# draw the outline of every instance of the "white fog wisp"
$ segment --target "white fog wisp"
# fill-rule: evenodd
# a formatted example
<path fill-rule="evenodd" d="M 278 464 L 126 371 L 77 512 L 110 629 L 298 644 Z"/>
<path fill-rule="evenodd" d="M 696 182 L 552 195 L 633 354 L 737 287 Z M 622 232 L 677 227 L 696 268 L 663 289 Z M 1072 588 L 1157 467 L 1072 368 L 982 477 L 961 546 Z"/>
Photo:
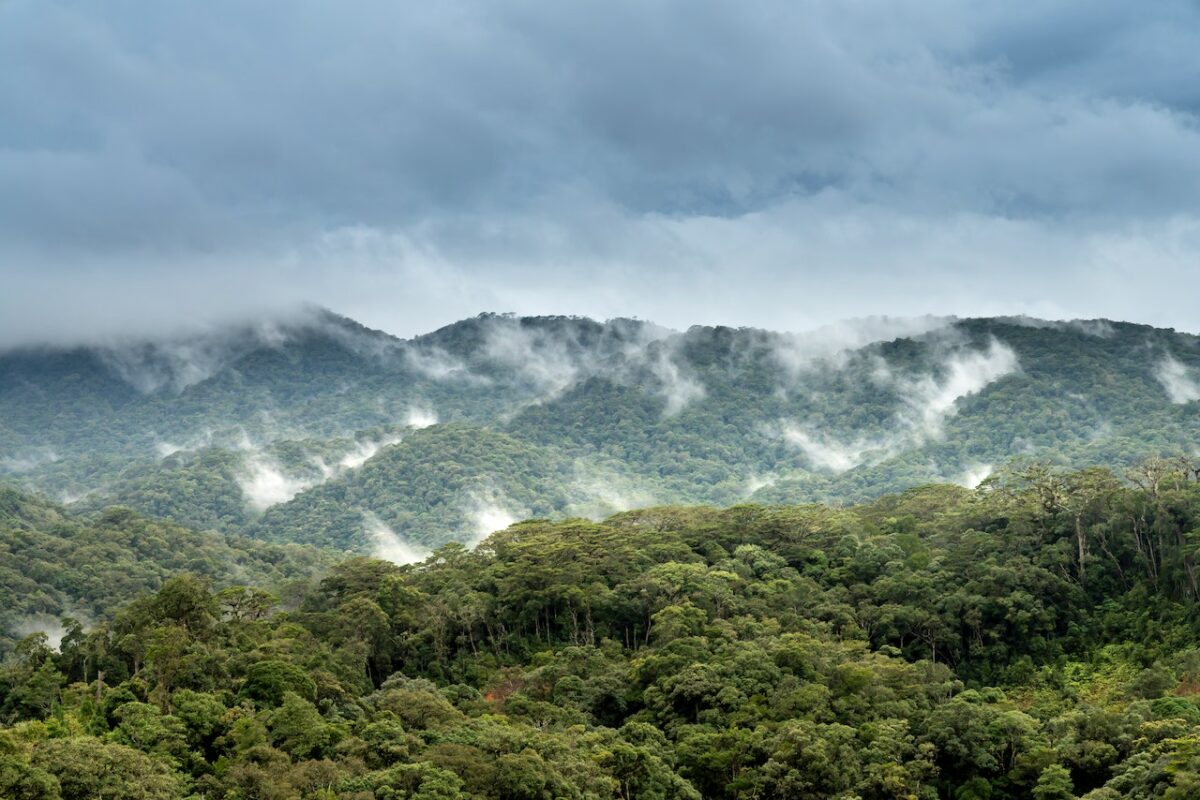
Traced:
<path fill-rule="evenodd" d="M 315 463 L 321 473 L 321 478 L 311 477 L 299 477 L 286 474 L 278 463 L 261 452 L 255 451 L 244 460 L 242 466 L 236 477 L 244 498 L 251 508 L 260 512 L 275 505 L 289 501 L 302 491 L 315 485 L 333 473 L 322 463 Z"/>
<path fill-rule="evenodd" d="M 538 393 L 550 398 L 557 396 L 575 382 L 583 370 L 583 365 L 573 356 L 567 343 L 561 337 L 549 335 L 539 330 L 529 330 L 516 321 L 501 317 L 488 321 L 483 352 L 488 358 L 514 370 Z"/>
<path fill-rule="evenodd" d="M 356 442 L 355 446 L 338 460 L 338 466 L 342 469 L 355 469 L 377 454 L 383 448 L 397 444 L 402 441 L 403 437 L 396 435 L 391 435 L 378 440 L 369 440 Z"/>
<path fill-rule="evenodd" d="M 410 406 L 408 410 L 405 422 L 406 426 L 415 429 L 422 429 L 433 426 L 438 423 L 438 415 L 433 409 L 422 406 Z"/>
<path fill-rule="evenodd" d="M 423 376 L 439 381 L 452 381 L 456 380 L 471 383 L 487 383 L 487 378 L 473 374 L 465 363 L 440 348 L 411 346 L 403 348 L 404 359 L 411 368 Z"/>
<path fill-rule="evenodd" d="M 782 435 L 785 441 L 800 450 L 814 467 L 836 473 L 842 473 L 869 461 L 880 460 L 891 453 L 891 442 L 886 439 L 871 440 L 861 436 L 849 442 L 841 441 L 830 435 L 792 424 L 785 424 L 782 428 Z"/>
<path fill-rule="evenodd" d="M 993 474 L 994 468 L 992 464 L 988 463 L 981 463 L 977 464 L 973 464 L 965 468 L 963 472 L 952 481 L 958 485 L 970 489 L 978 488 L 981 483 Z"/>
<path fill-rule="evenodd" d="M 569 513 L 576 514 L 598 521 L 617 513 L 650 506 L 656 503 L 654 495 L 635 480 L 620 474 L 617 470 L 581 460 L 575 462 L 575 476 L 572 487 L 579 499 L 571 505 Z"/>
<path fill-rule="evenodd" d="M 849 354 L 868 345 L 908 337 L 918 336 L 946 328 L 954 322 L 954 317 L 926 315 L 914 317 L 895 317 L 881 316 L 844 320 L 807 331 L 774 335 L 770 341 L 770 351 L 773 358 L 783 369 L 789 380 L 793 380 L 822 361 L 830 362 L 835 366 L 841 366 Z"/>
<path fill-rule="evenodd" d="M 362 511 L 364 530 L 372 541 L 372 557 L 401 565 L 420 563 L 430 556 L 428 549 L 404 540 L 375 514 L 369 511 Z"/>
<path fill-rule="evenodd" d="M 21 618 L 12 624 L 12 632 L 19 637 L 23 637 L 38 633 L 44 634 L 47 639 L 47 644 L 51 649 L 58 651 L 62 641 L 67 632 L 58 618 L 48 614 L 32 614 Z"/>
<path fill-rule="evenodd" d="M 494 532 L 506 529 L 530 513 L 525 509 L 517 509 L 502 491 L 491 485 L 482 485 L 468 492 L 463 502 L 463 513 L 470 524 L 472 537 L 466 544 L 473 548 Z"/>
<path fill-rule="evenodd" d="M 749 476 L 745 483 L 745 496 L 750 497 L 762 489 L 774 487 L 778 481 L 777 476 L 771 473 L 763 474 L 754 473 Z"/>
<path fill-rule="evenodd" d="M 0 472 L 20 473 L 29 471 L 58 461 L 59 457 L 57 452 L 51 448 L 41 448 L 15 456 L 7 456 L 0 458 Z"/>
<path fill-rule="evenodd" d="M 842 438 L 808 425 L 785 421 L 777 431 L 787 443 L 801 451 L 813 467 L 840 474 L 861 465 L 880 462 L 902 451 L 905 447 L 942 436 L 945 421 L 957 413 L 959 400 L 977 393 L 996 381 L 1019 370 L 1019 360 L 1011 347 L 993 338 L 985 350 L 965 350 L 954 352 L 944 359 L 938 372 L 915 378 L 895 376 L 886 363 L 881 359 L 871 379 L 882 385 L 891 386 L 899 393 L 902 405 L 896 413 L 892 430 L 874 434 Z"/>
<path fill-rule="evenodd" d="M 943 368 L 945 375 L 941 378 L 930 375 L 911 381 L 898 381 L 898 386 L 909 409 L 906 423 L 925 437 L 936 438 L 940 436 L 945 419 L 957 413 L 957 400 L 977 393 L 990 384 L 1016 371 L 1019 365 L 1016 353 L 1008 346 L 993 338 L 985 351 L 970 351 L 954 353 L 945 361 Z"/>
<path fill-rule="evenodd" d="M 1155 377 L 1162 386 L 1173 404 L 1183 404 L 1194 401 L 1200 400 L 1200 382 L 1197 378 L 1194 370 L 1176 359 L 1172 354 L 1166 354 L 1158 363 L 1155 370 Z"/>
<path fill-rule="evenodd" d="M 650 370 L 658 380 L 661 387 L 659 391 L 665 402 L 664 415 L 670 417 L 677 414 L 693 402 L 703 399 L 707 393 L 704 386 L 696 379 L 686 374 L 679 366 L 665 347 L 660 347 L 657 354 L 650 363 Z"/>

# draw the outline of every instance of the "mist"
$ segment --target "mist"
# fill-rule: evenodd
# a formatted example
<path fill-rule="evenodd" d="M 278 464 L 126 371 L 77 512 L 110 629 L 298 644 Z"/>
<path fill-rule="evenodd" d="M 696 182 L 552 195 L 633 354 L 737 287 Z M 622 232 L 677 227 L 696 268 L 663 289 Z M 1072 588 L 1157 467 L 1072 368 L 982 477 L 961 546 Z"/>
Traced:
<path fill-rule="evenodd" d="M 26 616 L 11 624 L 12 633 L 18 637 L 24 637 L 41 632 L 47 636 L 47 645 L 57 652 L 67 631 L 61 623 L 60 618 L 47 614 L 36 614 Z"/>
<path fill-rule="evenodd" d="M 696 379 L 688 374 L 677 364 L 672 355 L 665 347 L 658 347 L 656 353 L 649 362 L 649 368 L 659 383 L 658 391 L 665 403 L 663 412 L 666 417 L 674 416 L 691 404 L 704 398 L 706 394 L 704 386 Z"/>
<path fill-rule="evenodd" d="M 57 452 L 51 448 L 40 448 L 38 449 L 28 450 L 22 453 L 0 457 L 0 472 L 19 473 L 26 472 L 57 461 L 59 457 Z"/>
<path fill-rule="evenodd" d="M 984 481 L 994 473 L 994 467 L 992 464 L 984 463 L 980 463 L 969 466 L 952 481 L 965 488 L 972 489 L 978 488 Z"/>
<path fill-rule="evenodd" d="M 464 533 L 471 535 L 466 544 L 473 548 L 494 532 L 506 529 L 521 519 L 529 516 L 529 510 L 517 508 L 496 486 L 485 484 L 468 491 L 461 504 L 463 513 L 472 528 Z"/>
<path fill-rule="evenodd" d="M 967 349 L 955 344 L 956 335 L 930 340 L 935 353 L 941 353 L 935 370 L 920 376 L 896 374 L 885 360 L 878 358 L 869 380 L 895 391 L 901 402 L 888 429 L 841 436 L 803 421 L 783 420 L 774 433 L 804 456 L 811 467 L 835 473 L 842 473 L 864 464 L 879 463 L 913 446 L 943 437 L 945 421 L 958 413 L 958 401 L 978 393 L 993 383 L 1019 370 L 1019 360 L 1013 348 L 992 337 L 984 350 Z"/>
<path fill-rule="evenodd" d="M 944 420 L 957 412 L 957 401 L 977 393 L 990 384 L 1018 370 L 1019 364 L 1016 354 L 1010 347 L 992 337 L 985 351 L 956 352 L 945 359 L 941 366 L 942 376 L 927 375 L 915 380 L 901 378 L 895 381 L 909 410 L 901 415 L 907 425 L 927 437 L 936 438 L 941 436 Z"/>
<path fill-rule="evenodd" d="M 780 428 L 783 440 L 800 450 L 814 468 L 837 473 L 845 472 L 869 461 L 879 461 L 891 455 L 899 440 L 888 437 L 858 437 L 850 441 L 842 441 L 830 434 L 799 425 L 786 423 Z"/>
<path fill-rule="evenodd" d="M 285 473 L 279 463 L 260 451 L 254 451 L 244 458 L 241 469 L 237 472 L 237 482 L 247 503 L 253 510 L 261 512 L 272 506 L 289 501 L 302 491 L 316 485 L 334 474 L 331 468 L 319 462 L 313 462 L 318 469 L 319 476 L 296 476 Z"/>
<path fill-rule="evenodd" d="M 422 406 L 412 406 L 409 409 L 405 419 L 406 426 L 415 429 L 421 429 L 433 426 L 438 423 L 438 418 L 437 414 L 433 409 Z"/>
<path fill-rule="evenodd" d="M 337 465 L 343 469 L 355 469 L 377 454 L 383 448 L 397 444 L 403 440 L 402 436 L 397 434 L 374 440 L 361 440 L 356 442 L 352 449 L 341 457 Z"/>
<path fill-rule="evenodd" d="M 935 331 L 943 330 L 954 323 L 955 318 L 930 315 L 913 317 L 895 317 L 883 316 L 841 320 L 807 331 L 785 333 L 772 337 L 769 345 L 772 355 L 788 376 L 794 380 L 820 363 L 826 363 L 838 368 L 843 367 L 849 354 L 871 344 L 907 337 L 916 337 Z"/>
<path fill-rule="evenodd" d="M 568 512 L 598 521 L 620 512 L 651 506 L 659 502 L 653 492 L 640 485 L 638 481 L 622 474 L 616 469 L 580 459 L 574 465 L 574 478 L 571 485 L 572 491 L 577 498 L 572 504 Z"/>
<path fill-rule="evenodd" d="M 1180 362 L 1170 354 L 1166 354 L 1157 364 L 1155 370 L 1155 377 L 1165 390 L 1172 403 L 1179 404 L 1200 400 L 1200 376 L 1197 371 Z"/>
<path fill-rule="evenodd" d="M 428 558 L 431 553 L 428 549 L 403 540 L 375 514 L 369 511 L 362 512 L 365 533 L 370 537 L 372 548 L 371 553 L 373 557 L 400 565 L 419 563 Z"/>

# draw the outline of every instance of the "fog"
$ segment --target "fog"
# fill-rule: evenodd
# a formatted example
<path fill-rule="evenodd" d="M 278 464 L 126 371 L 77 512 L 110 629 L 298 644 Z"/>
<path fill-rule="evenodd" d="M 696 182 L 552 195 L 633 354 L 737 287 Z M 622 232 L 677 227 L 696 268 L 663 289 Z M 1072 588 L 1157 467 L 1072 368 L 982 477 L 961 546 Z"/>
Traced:
<path fill-rule="evenodd" d="M 67 631 L 62 625 L 60 618 L 47 614 L 36 614 L 23 617 L 11 625 L 12 632 L 18 637 L 23 637 L 38 633 L 45 633 L 48 646 L 57 651 Z"/>
<path fill-rule="evenodd" d="M 430 408 L 422 406 L 413 406 L 409 408 L 405 421 L 405 424 L 409 427 L 415 429 L 422 429 L 437 424 L 438 420 L 438 416 L 434 410 Z"/>
<path fill-rule="evenodd" d="M 315 485 L 332 476 L 333 471 L 321 462 L 313 462 L 319 473 L 315 476 L 297 476 L 286 473 L 278 462 L 261 452 L 255 451 L 246 456 L 237 475 L 237 482 L 247 503 L 253 510 L 261 512 L 270 507 L 290 500 L 302 491 Z"/>
<path fill-rule="evenodd" d="M 960 399 L 975 394 L 993 382 L 1016 371 L 1019 365 L 1016 353 L 1009 347 L 993 338 L 985 351 L 969 351 L 952 353 L 941 365 L 942 376 L 928 375 L 915 379 L 898 378 L 895 382 L 908 408 L 901 416 L 908 426 L 927 437 L 940 437 L 945 419 L 955 414 L 957 409 L 956 402 Z"/>
<path fill-rule="evenodd" d="M 955 483 L 969 489 L 975 489 L 994 472 L 994 465 L 985 463 L 980 463 L 969 466 L 952 481 Z"/>
<path fill-rule="evenodd" d="M 1200 371 L 1190 368 L 1169 354 L 1165 354 L 1157 364 L 1154 375 L 1165 390 L 1172 403 L 1179 404 L 1200 400 Z"/>
<path fill-rule="evenodd" d="M 372 547 L 371 553 L 373 557 L 401 565 L 417 563 L 425 560 L 432 553 L 427 549 L 401 539 L 398 534 L 380 520 L 378 516 L 369 511 L 362 512 L 365 531 L 370 538 Z"/>
<path fill-rule="evenodd" d="M 771 353 L 788 376 L 794 379 L 820 362 L 829 363 L 835 366 L 843 365 L 848 354 L 873 343 L 889 341 L 904 337 L 915 337 L 944 329 L 956 320 L 952 317 L 924 315 L 913 317 L 883 316 L 840 320 L 808 331 L 783 333 L 771 340 Z"/>
<path fill-rule="evenodd" d="M 878 463 L 910 447 L 931 439 L 941 439 L 946 420 L 958 413 L 958 401 L 979 392 L 989 385 L 1019 370 L 1019 359 L 1011 347 L 992 337 L 984 350 L 967 349 L 956 343 L 953 335 L 931 342 L 935 353 L 940 353 L 936 370 L 920 376 L 895 374 L 884 359 L 879 358 L 870 379 L 880 385 L 893 389 L 900 398 L 900 404 L 887 430 L 842 437 L 802 421 L 782 421 L 776 435 L 801 452 L 812 468 L 840 474 L 863 464 Z"/>
<path fill-rule="evenodd" d="M 783 439 L 801 451 L 813 467 L 837 473 L 844 472 L 869 461 L 881 460 L 891 454 L 898 440 L 888 437 L 858 437 L 850 441 L 841 441 L 827 433 L 804 426 L 789 423 L 785 423 L 781 429 Z"/>
<path fill-rule="evenodd" d="M 529 511 L 515 506 L 503 492 L 493 485 L 485 484 L 468 491 L 462 501 L 462 510 L 472 529 L 465 532 L 471 537 L 467 542 L 468 546 L 473 547 L 493 533 L 497 531 L 506 529 L 521 519 L 529 517 Z"/>
<path fill-rule="evenodd" d="M 399 435 L 391 435 L 375 440 L 360 440 L 356 442 L 352 449 L 339 459 L 338 464 L 342 469 L 353 469 L 358 467 L 374 456 L 383 448 L 399 443 L 404 438 Z"/>
<path fill-rule="evenodd" d="M 58 461 L 58 454 L 53 448 L 38 448 L 21 452 L 17 454 L 0 456 L 0 472 L 20 473 L 29 471 L 45 465 Z"/>
<path fill-rule="evenodd" d="M 636 479 L 625 476 L 616 469 L 580 459 L 574 464 L 574 476 L 571 487 L 576 498 L 569 510 L 570 514 L 583 516 L 598 521 L 620 512 L 651 506 L 659 502 L 654 493 L 643 486 Z"/>

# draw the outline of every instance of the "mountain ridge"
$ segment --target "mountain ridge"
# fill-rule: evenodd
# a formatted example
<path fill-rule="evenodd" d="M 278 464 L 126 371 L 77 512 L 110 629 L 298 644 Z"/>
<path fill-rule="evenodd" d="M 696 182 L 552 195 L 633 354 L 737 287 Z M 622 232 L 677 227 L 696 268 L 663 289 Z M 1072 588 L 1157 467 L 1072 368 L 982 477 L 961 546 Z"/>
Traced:
<path fill-rule="evenodd" d="M 482 314 L 405 341 L 318 308 L 300 328 L 240 328 L 244 338 L 226 359 L 214 345 L 158 346 L 136 366 L 150 364 L 148 380 L 127 380 L 130 365 L 26 351 L 0 358 L 0 478 L 95 511 L 113 502 L 200 527 L 365 550 L 373 546 L 368 517 L 423 546 L 478 537 L 471 509 L 484 496 L 492 519 L 536 514 L 597 516 L 657 502 L 730 503 L 862 500 L 928 482 L 973 483 L 1012 458 L 1033 457 L 1079 466 L 1095 463 L 1119 467 L 1141 456 L 1190 452 L 1199 437 L 1200 353 L 1195 336 L 1139 324 L 1100 320 L 1061 322 L 1023 318 L 867 318 L 802 335 L 724 326 L 693 326 L 681 333 L 635 319 Z M 482 442 L 523 457 L 491 463 Z M 349 489 L 368 466 L 375 481 L 370 492 Z M 449 468 L 454 477 L 429 486 L 419 478 Z M 449 433 L 420 430 L 433 422 L 453 423 Z M 163 376 L 162 364 L 182 371 L 183 381 Z"/>

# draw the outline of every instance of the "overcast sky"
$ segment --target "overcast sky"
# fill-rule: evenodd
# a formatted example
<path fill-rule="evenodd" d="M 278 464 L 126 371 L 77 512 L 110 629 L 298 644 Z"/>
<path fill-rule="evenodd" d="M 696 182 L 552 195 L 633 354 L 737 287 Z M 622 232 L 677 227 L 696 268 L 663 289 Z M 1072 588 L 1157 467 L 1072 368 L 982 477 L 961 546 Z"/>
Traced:
<path fill-rule="evenodd" d="M 157 330 L 309 300 L 404 336 L 486 310 L 644 317 L 675 327 L 708 322 L 799 330 L 849 316 L 1020 313 L 1059 318 L 1106 316 L 1200 331 L 1200 5 L 1196 2 L 945 2 L 610 0 L 604 2 L 211 0 L 202 3 L 0 0 L 0 344 Z"/>

